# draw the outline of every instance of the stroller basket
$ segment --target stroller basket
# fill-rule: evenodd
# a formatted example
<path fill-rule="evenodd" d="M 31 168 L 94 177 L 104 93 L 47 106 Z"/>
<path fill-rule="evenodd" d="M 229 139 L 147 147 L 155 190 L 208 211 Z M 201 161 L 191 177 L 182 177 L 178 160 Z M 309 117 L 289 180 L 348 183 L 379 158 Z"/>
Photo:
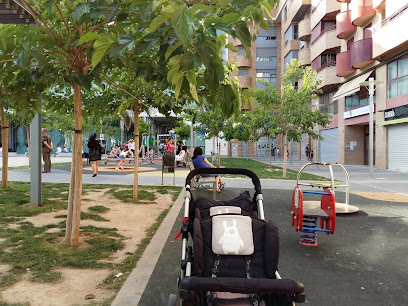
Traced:
<path fill-rule="evenodd" d="M 305 301 L 304 289 L 303 284 L 290 279 L 282 279 L 278 273 L 279 245 L 279 229 L 274 221 L 265 222 L 262 193 L 260 181 L 256 174 L 247 169 L 217 168 L 199 168 L 190 172 L 186 178 L 185 205 L 183 225 L 181 231 L 183 242 L 182 249 L 181 272 L 179 280 L 179 297 L 183 305 L 292 305 L 296 302 L 300 303 Z M 249 192 L 242 192 L 240 196 L 228 201 L 216 201 L 200 197 L 195 200 L 190 190 L 191 180 L 198 174 L 231 174 L 248 176 L 253 182 L 255 189 L 254 195 L 251 200 Z M 171 294 L 168 305 L 176 305 L 177 296 Z M 193 245 L 187 246 L 187 242 L 190 235 L 193 239 Z"/>

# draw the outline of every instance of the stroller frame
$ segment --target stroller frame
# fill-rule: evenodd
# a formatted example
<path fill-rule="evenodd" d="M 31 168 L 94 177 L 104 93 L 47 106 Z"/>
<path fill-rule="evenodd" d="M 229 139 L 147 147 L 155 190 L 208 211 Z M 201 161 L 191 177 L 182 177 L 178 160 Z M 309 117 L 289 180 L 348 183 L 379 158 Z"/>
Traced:
<path fill-rule="evenodd" d="M 229 174 L 244 175 L 249 177 L 254 185 L 255 191 L 252 202 L 257 204 L 256 205 L 258 215 L 257 219 L 265 221 L 263 199 L 260 181 L 256 174 L 251 171 L 246 169 L 228 168 L 197 168 L 190 172 L 186 179 L 184 201 L 184 216 L 183 223 L 180 234 L 182 235 L 181 273 L 178 280 L 180 303 L 182 306 L 183 299 L 187 297 L 189 293 L 185 282 L 192 274 L 193 251 L 192 246 L 187 246 L 188 237 L 191 233 L 193 228 L 193 220 L 189 220 L 190 212 L 190 205 L 192 197 L 191 188 L 192 184 L 192 180 L 196 175 L 203 174 Z M 275 272 L 275 279 L 261 279 L 266 285 L 264 293 L 270 294 L 273 293 L 283 293 L 292 295 L 292 303 L 298 302 L 303 303 L 305 299 L 303 284 L 290 280 L 282 279 L 277 270 Z M 171 293 L 168 305 L 176 305 L 177 296 Z M 226 287 L 230 286 L 230 292 L 235 292 L 233 283 L 228 283 Z M 270 288 L 276 285 L 276 291 Z M 210 281 L 208 288 L 213 287 Z M 248 293 L 257 293 L 253 292 L 248 291 Z"/>

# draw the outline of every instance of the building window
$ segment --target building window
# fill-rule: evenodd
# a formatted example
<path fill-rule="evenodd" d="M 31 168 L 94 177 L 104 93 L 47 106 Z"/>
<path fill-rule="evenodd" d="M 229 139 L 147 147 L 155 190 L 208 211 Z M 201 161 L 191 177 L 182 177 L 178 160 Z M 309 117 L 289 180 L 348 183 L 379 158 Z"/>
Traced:
<path fill-rule="evenodd" d="M 257 36 L 256 40 L 276 40 L 276 36 Z"/>
<path fill-rule="evenodd" d="M 245 49 L 241 47 L 239 47 L 238 50 L 238 56 L 242 56 L 245 55 Z"/>
<path fill-rule="evenodd" d="M 387 88 L 387 95 L 388 99 L 389 99 L 408 94 L 408 55 L 406 55 L 388 64 L 388 75 L 387 79 L 388 81 Z"/>
<path fill-rule="evenodd" d="M 238 76 L 247 77 L 248 75 L 248 69 L 239 69 L 238 74 Z"/>
<path fill-rule="evenodd" d="M 369 104 L 369 95 L 367 90 L 363 87 L 361 87 L 360 91 L 346 97 L 346 100 L 345 111 L 356 109 L 361 107 L 366 106 Z M 374 104 L 375 102 L 375 95 L 374 98 Z"/>
<path fill-rule="evenodd" d="M 335 62 L 336 60 L 336 54 L 325 54 L 321 55 L 321 66 L 326 63 L 329 62 Z"/>
<path fill-rule="evenodd" d="M 275 56 L 270 56 L 268 57 L 256 57 L 256 61 L 259 62 L 277 62 L 277 57 Z"/>
<path fill-rule="evenodd" d="M 293 38 L 294 40 L 298 40 L 298 24 L 294 24 L 293 27 Z"/>
<path fill-rule="evenodd" d="M 274 84 L 276 87 L 277 82 L 277 78 L 276 74 L 273 74 L 269 72 L 257 72 L 256 74 L 257 82 L 261 82 L 264 81 L 270 84 Z"/>
<path fill-rule="evenodd" d="M 325 93 L 325 94 L 319 97 L 319 106 L 322 112 L 331 114 L 332 115 L 337 114 L 338 112 L 338 100 L 332 101 L 332 98 L 335 92 L 328 92 L 330 93 Z"/>
<path fill-rule="evenodd" d="M 284 21 L 288 20 L 287 19 L 287 7 L 285 7 L 284 10 Z"/>
<path fill-rule="evenodd" d="M 298 40 L 298 24 L 291 24 L 291 26 L 286 30 L 285 35 L 285 44 L 292 40 Z"/>

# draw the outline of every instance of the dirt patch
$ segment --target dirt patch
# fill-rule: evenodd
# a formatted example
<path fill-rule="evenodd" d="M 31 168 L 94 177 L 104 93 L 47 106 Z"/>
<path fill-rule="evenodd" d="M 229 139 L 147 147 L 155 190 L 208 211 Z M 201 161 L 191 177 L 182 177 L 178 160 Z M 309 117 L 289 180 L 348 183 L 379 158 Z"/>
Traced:
<path fill-rule="evenodd" d="M 394 193 L 390 193 L 370 192 L 352 192 L 350 193 L 354 194 L 370 199 L 383 201 L 394 202 L 408 202 L 408 196 L 403 195 Z"/>
<path fill-rule="evenodd" d="M 31 306 L 38 305 L 48 306 L 61 305 L 84 305 L 92 303 L 90 302 L 99 303 L 109 298 L 115 293 L 111 290 L 103 289 L 100 285 L 109 273 L 109 270 L 79 269 L 61 269 L 57 271 L 62 272 L 62 277 L 58 282 L 52 283 L 34 283 L 25 279 L 19 282 L 2 292 L 2 296 L 5 301 L 17 303 L 26 303 Z M 85 295 L 92 294 L 96 297 L 91 300 L 85 300 Z"/>
<path fill-rule="evenodd" d="M 34 283 L 28 280 L 30 275 L 29 271 L 25 273 L 23 280 L 1 291 L 2 299 L 7 303 L 26 303 L 31 306 L 60 305 L 86 305 L 102 302 L 116 293 L 111 290 L 103 289 L 103 280 L 113 272 L 105 269 L 75 269 L 65 268 L 56 271 L 62 272 L 62 276 L 56 283 Z M 90 206 L 101 205 L 110 209 L 105 212 L 99 214 L 109 221 L 100 222 L 92 220 L 81 220 L 81 226 L 91 225 L 102 228 L 116 228 L 120 234 L 126 237 L 123 241 L 124 247 L 113 254 L 107 261 L 114 264 L 119 263 L 136 251 L 138 245 L 146 236 L 146 230 L 150 228 L 162 211 L 173 204 L 171 194 L 163 195 L 156 192 L 156 200 L 151 204 L 136 204 L 123 202 L 106 192 L 110 189 L 100 189 L 98 190 L 88 190 L 87 194 L 83 195 L 82 211 L 94 214 L 96 213 L 88 210 Z M 54 217 L 66 213 L 66 211 L 56 211 L 22 219 L 19 222 L 27 221 L 38 227 L 50 224 L 57 224 L 66 219 Z M 80 237 L 80 248 L 87 247 L 86 237 Z M 89 294 L 93 294 L 96 298 L 88 300 L 84 298 Z M 62 237 L 55 243 L 64 243 Z M 59 230 L 54 228 L 47 230 L 51 232 Z M 18 227 L 20 224 L 15 224 L 10 227 Z M 4 267 L 5 272 L 9 268 Z"/>

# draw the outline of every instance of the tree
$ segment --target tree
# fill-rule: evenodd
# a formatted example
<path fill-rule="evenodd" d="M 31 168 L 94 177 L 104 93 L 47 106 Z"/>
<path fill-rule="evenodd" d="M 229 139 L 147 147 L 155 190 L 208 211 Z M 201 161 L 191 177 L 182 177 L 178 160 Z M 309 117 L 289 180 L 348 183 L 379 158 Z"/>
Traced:
<path fill-rule="evenodd" d="M 230 154 L 229 158 L 230 157 L 232 156 L 232 151 L 230 146 L 230 142 L 233 138 L 234 140 L 234 133 L 235 129 L 234 128 L 234 124 L 233 120 L 228 120 L 225 125 L 223 131 L 223 139 L 225 139 L 228 143 L 228 151 Z"/>
<path fill-rule="evenodd" d="M 234 138 L 242 142 L 246 142 L 248 147 L 248 144 L 249 140 L 254 138 L 256 134 L 256 130 L 253 125 L 251 114 L 250 112 L 246 112 L 245 114 L 241 114 L 241 115 L 237 117 L 236 125 L 234 128 Z"/>
<path fill-rule="evenodd" d="M 186 140 L 191 136 L 190 133 L 190 126 L 185 123 L 183 122 L 185 121 L 179 121 L 177 124 L 179 125 L 175 127 L 175 131 L 177 136 L 177 140 L 181 141 Z"/>
<path fill-rule="evenodd" d="M 277 121 L 276 111 L 275 106 L 275 102 L 279 100 L 279 96 L 275 86 L 271 86 L 268 82 L 264 82 L 265 89 L 259 88 L 255 90 L 255 95 L 257 99 L 257 104 L 256 108 L 250 111 L 251 113 L 253 128 L 257 133 L 259 137 L 266 136 L 268 140 L 269 152 L 269 167 L 271 167 L 271 139 L 275 138 L 279 131 L 279 124 Z"/>
<path fill-rule="evenodd" d="M 226 117 L 220 110 L 208 108 L 206 111 L 202 112 L 197 115 L 196 122 L 200 123 L 202 128 L 207 133 L 206 138 L 216 137 L 215 138 L 216 141 L 217 161 L 220 166 L 220 159 L 219 140 L 220 134 L 224 129 L 225 123 L 226 125 L 227 119 Z"/>
<path fill-rule="evenodd" d="M 91 90 L 93 82 L 97 80 L 103 67 L 123 66 L 132 67 L 135 75 L 143 75 L 146 82 L 156 81 L 160 89 L 169 89 L 173 92 L 175 109 L 181 108 L 185 101 L 198 100 L 198 95 L 205 92 L 208 103 L 219 107 L 226 115 L 230 115 L 240 109 L 241 100 L 240 91 L 231 76 L 225 73 L 221 51 L 224 46 L 233 49 L 237 49 L 216 34 L 218 29 L 241 40 L 244 47 L 248 50 L 260 27 L 268 28 L 266 18 L 272 19 L 270 13 L 275 1 L 252 0 L 249 4 L 240 0 L 225 1 L 221 0 L 214 0 L 209 7 L 200 3 L 188 4 L 178 1 L 166 1 L 152 2 L 140 0 L 126 0 L 119 2 L 113 0 L 88 2 L 84 1 L 68 1 L 50 0 L 45 3 L 34 1 L 24 1 L 26 8 L 35 19 L 40 28 L 27 27 L 24 32 L 25 38 L 16 42 L 16 49 L 21 50 L 19 54 L 19 66 L 21 72 L 30 76 L 34 69 L 28 69 L 30 62 L 39 62 L 42 66 L 34 71 L 39 75 L 48 76 L 48 82 L 59 83 L 62 90 L 73 92 L 73 111 L 75 120 L 73 153 L 66 233 L 65 238 L 70 245 L 78 245 L 82 186 L 82 90 Z M 133 110 L 137 119 L 142 108 L 143 100 L 127 91 L 130 97 L 134 99 Z M 158 99 L 158 93 L 154 99 L 164 108 L 172 109 L 167 99 Z M 247 22 L 252 22 L 254 30 L 253 35 L 249 33 Z M 135 134 L 139 130 L 135 119 Z M 114 82 L 105 80 L 115 86 L 121 87 Z M 122 102 L 121 111 L 127 109 Z M 170 91 L 161 93 L 164 98 Z M 39 76 L 33 80 L 40 80 Z"/>
<path fill-rule="evenodd" d="M 327 113 L 323 113 L 319 110 L 312 110 L 311 106 L 312 100 L 317 98 L 317 94 L 321 92 L 318 88 L 322 80 L 316 80 L 316 71 L 309 67 L 303 68 L 297 59 L 292 59 L 291 63 L 284 70 L 284 77 L 283 75 L 280 96 L 276 88 L 269 86 L 265 89 L 257 89 L 257 99 L 261 105 L 267 105 L 273 115 L 271 119 L 274 123 L 276 134 L 281 133 L 284 138 L 284 164 L 283 177 L 286 178 L 287 170 L 287 154 L 286 156 L 288 138 L 295 140 L 299 142 L 301 139 L 301 135 L 305 133 L 312 136 L 312 138 L 322 138 L 319 134 L 314 131 L 315 124 L 324 126 L 329 124 L 330 115 Z M 298 81 L 302 81 L 303 86 L 299 89 L 296 85 Z"/>

